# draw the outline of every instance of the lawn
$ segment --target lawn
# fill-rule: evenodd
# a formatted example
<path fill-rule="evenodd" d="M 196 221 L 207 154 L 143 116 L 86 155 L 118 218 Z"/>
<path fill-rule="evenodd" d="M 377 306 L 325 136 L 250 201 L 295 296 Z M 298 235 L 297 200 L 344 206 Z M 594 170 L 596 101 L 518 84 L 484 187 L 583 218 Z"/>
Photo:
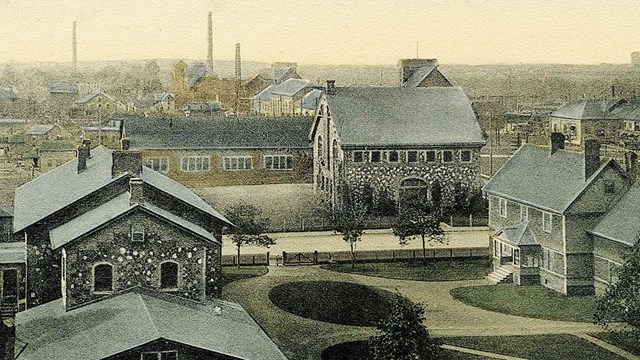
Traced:
<path fill-rule="evenodd" d="M 551 334 L 549 335 L 505 336 L 475 337 L 461 337 L 440 339 L 445 344 L 457 346 L 472 349 L 534 360 L 539 359 L 549 360 L 580 359 L 587 360 L 591 359 L 596 360 L 618 360 L 623 358 L 583 339 L 567 334 Z"/>
<path fill-rule="evenodd" d="M 275 286 L 269 293 L 269 298 L 273 304 L 286 311 L 309 319 L 338 324 L 358 326 L 373 326 L 386 315 L 386 311 L 392 304 L 395 298 L 393 293 L 367 286 L 353 283 L 334 281 L 297 281 Z"/>
<path fill-rule="evenodd" d="M 609 332 L 603 332 L 599 333 L 594 333 L 590 335 L 600 339 L 610 344 L 618 347 L 629 352 L 640 356 L 640 344 L 634 340 L 628 337 L 624 334 L 613 333 Z"/>
<path fill-rule="evenodd" d="M 492 311 L 508 314 L 550 320 L 592 322 L 595 308 L 595 296 L 568 297 L 541 286 L 488 285 L 454 288 L 450 294 L 456 299 L 469 305 Z"/>
<path fill-rule="evenodd" d="M 250 278 L 260 276 L 267 274 L 268 270 L 267 266 L 243 266 L 239 268 L 235 267 L 228 266 L 224 266 L 222 269 L 222 287 L 232 282 L 237 280 Z"/>
<path fill-rule="evenodd" d="M 363 275 L 406 280 L 429 281 L 449 281 L 483 279 L 491 270 L 491 263 L 489 259 L 429 259 L 426 263 L 418 260 L 386 263 L 357 263 L 353 269 L 350 264 L 329 264 L 321 266 L 324 269 L 347 273 L 351 273 Z"/>
<path fill-rule="evenodd" d="M 367 341 L 363 340 L 355 341 L 342 343 L 326 348 L 321 355 L 322 360 L 366 360 L 369 358 L 367 352 Z M 443 349 L 441 358 L 451 360 L 474 360 L 485 359 L 485 357 L 478 356 L 450 350 Z"/>

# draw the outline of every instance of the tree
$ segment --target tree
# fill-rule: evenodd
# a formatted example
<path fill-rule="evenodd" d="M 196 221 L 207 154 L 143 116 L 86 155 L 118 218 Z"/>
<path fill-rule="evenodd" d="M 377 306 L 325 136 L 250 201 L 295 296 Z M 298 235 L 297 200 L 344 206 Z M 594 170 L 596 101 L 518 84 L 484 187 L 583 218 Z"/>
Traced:
<path fill-rule="evenodd" d="M 331 215 L 332 225 L 334 231 L 342 234 L 342 239 L 349 244 L 352 263 L 352 268 L 355 268 L 357 242 L 361 241 L 362 234 L 364 230 L 364 222 L 367 217 L 368 209 L 361 196 L 358 196 L 352 187 L 342 182 L 338 187 L 338 202 Z"/>
<path fill-rule="evenodd" d="M 422 241 L 423 259 L 426 259 L 426 243 L 444 243 L 446 240 L 446 235 L 444 231 L 440 226 L 440 222 L 438 218 L 427 204 L 423 202 L 408 202 L 402 206 L 399 216 L 396 219 L 396 224 L 393 228 L 394 235 L 399 236 L 400 244 L 405 245 L 419 235 Z"/>
<path fill-rule="evenodd" d="M 374 336 L 369 339 L 369 358 L 375 360 L 418 360 L 437 359 L 441 358 L 441 349 L 438 341 L 430 337 L 428 330 L 423 324 L 425 307 L 420 304 L 416 304 L 396 293 L 394 301 L 386 317 L 376 325 L 378 329 L 384 332 L 382 335 Z"/>
<path fill-rule="evenodd" d="M 231 206 L 226 209 L 226 217 L 236 226 L 228 228 L 232 242 L 236 245 L 238 258 L 236 266 L 240 267 L 240 249 L 242 245 L 248 244 L 267 247 L 275 244 L 276 239 L 272 238 L 265 234 L 268 228 L 270 221 L 267 217 L 264 217 L 259 209 L 252 205 L 242 203 Z"/>
<path fill-rule="evenodd" d="M 618 280 L 610 286 L 602 296 L 598 297 L 595 315 L 596 322 L 611 330 L 609 325 L 615 322 L 623 322 L 627 324 L 618 332 L 622 335 L 626 335 L 636 343 L 640 342 L 640 241 L 639 239 L 625 257 L 624 265 L 618 271 Z"/>

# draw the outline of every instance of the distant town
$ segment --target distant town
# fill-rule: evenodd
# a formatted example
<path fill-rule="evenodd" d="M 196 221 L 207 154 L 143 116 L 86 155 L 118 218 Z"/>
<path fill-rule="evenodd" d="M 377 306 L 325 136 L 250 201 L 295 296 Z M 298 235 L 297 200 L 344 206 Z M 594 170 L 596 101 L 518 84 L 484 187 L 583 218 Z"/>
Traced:
<path fill-rule="evenodd" d="M 0 64 L 0 355 L 1 359 L 267 359 L 640 359 L 640 214 L 639 155 L 640 141 L 640 52 L 632 52 L 629 64 L 571 65 L 455 65 L 439 63 L 436 56 L 405 58 L 384 66 L 300 65 L 295 61 L 264 63 L 242 61 L 242 43 L 235 44 L 235 61 L 217 61 L 213 40 L 214 29 L 209 12 L 206 59 L 151 59 L 142 61 L 82 62 L 76 23 L 69 24 L 70 63 Z"/>

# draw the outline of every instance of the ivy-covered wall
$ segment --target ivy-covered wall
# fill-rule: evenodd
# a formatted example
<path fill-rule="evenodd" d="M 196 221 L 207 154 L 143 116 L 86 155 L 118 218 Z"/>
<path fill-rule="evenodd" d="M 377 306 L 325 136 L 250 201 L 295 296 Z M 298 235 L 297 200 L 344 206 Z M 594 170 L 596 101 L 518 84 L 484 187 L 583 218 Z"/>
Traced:
<path fill-rule="evenodd" d="M 124 217 L 116 220 L 107 226 L 85 238 L 77 240 L 65 247 L 66 263 L 65 279 L 67 307 L 73 307 L 110 295 L 93 293 L 93 269 L 96 264 L 107 263 L 113 265 L 113 292 L 115 293 L 137 286 L 143 287 L 160 291 L 160 264 L 166 261 L 178 262 L 178 290 L 171 293 L 179 296 L 196 300 L 219 296 L 221 276 L 221 246 L 202 239 L 186 231 L 141 210 L 138 210 Z M 143 225 L 145 229 L 145 238 L 143 242 L 132 242 L 129 235 L 132 224 Z"/>

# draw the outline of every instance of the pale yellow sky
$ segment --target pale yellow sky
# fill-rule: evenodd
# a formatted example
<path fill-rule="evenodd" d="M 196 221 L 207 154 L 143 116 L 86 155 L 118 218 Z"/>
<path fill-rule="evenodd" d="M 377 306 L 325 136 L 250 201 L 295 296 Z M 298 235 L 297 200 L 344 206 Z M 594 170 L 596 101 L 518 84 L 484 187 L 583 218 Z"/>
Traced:
<path fill-rule="evenodd" d="M 637 0 L 589 1 L 472 0 L 460 1 L 430 0 L 407 0 L 385 1 L 363 0 L 201 0 L 86 1 L 0 0 L 0 62 L 71 61 L 71 22 L 78 20 L 78 61 L 179 58 L 206 59 L 207 11 L 213 11 L 214 31 L 214 59 L 233 60 L 234 43 L 241 42 L 243 60 L 271 62 L 278 61 L 296 61 L 301 64 L 395 64 L 399 58 L 415 56 L 417 41 L 421 57 L 435 57 L 443 64 L 538 63 L 571 63 L 575 64 L 628 63 L 631 51 L 640 50 L 640 7 Z"/>

